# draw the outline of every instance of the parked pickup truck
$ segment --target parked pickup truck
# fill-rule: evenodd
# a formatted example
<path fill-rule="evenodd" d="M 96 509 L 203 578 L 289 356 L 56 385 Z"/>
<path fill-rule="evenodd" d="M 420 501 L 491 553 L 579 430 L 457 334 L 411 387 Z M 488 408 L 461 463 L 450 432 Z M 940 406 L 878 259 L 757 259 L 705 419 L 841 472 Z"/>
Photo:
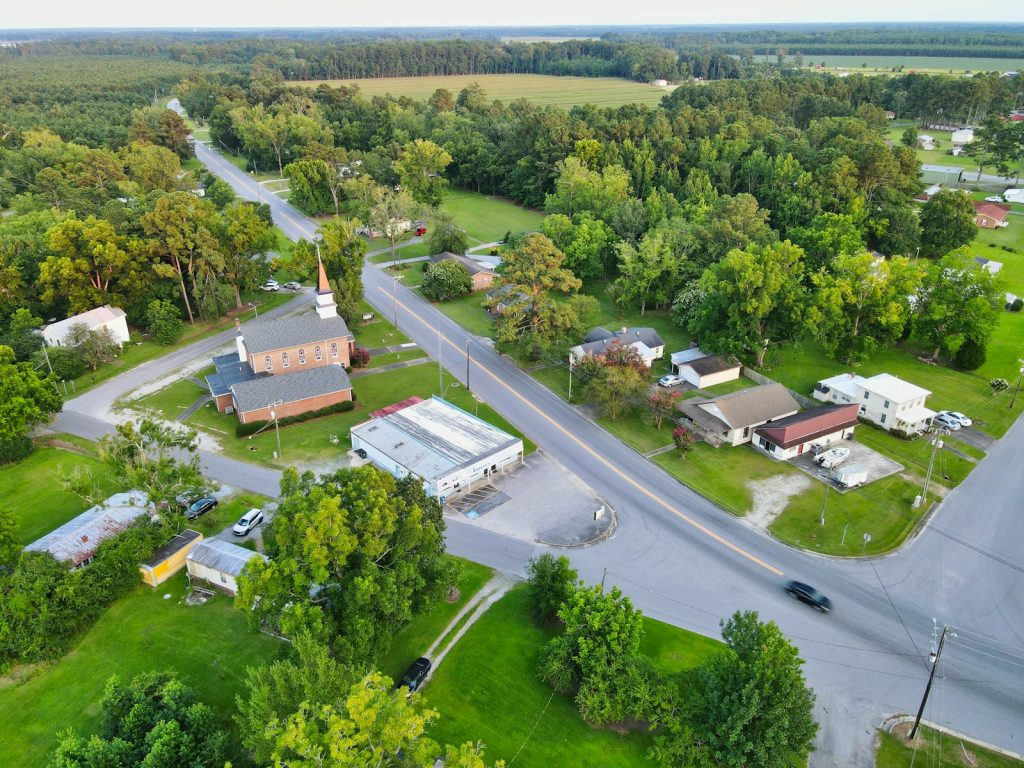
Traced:
<path fill-rule="evenodd" d="M 831 469 L 837 466 L 847 459 L 851 454 L 850 449 L 845 447 L 836 447 L 819 454 L 814 460 L 816 464 L 826 469 Z"/>

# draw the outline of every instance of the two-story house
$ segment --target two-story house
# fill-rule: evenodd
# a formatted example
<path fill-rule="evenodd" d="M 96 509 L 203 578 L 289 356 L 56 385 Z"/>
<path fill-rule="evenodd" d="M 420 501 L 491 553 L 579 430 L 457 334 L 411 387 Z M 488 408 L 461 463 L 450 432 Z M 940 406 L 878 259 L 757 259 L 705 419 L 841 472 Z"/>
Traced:
<path fill-rule="evenodd" d="M 894 429 L 911 434 L 922 432 L 928 427 L 936 413 L 925 406 L 925 401 L 932 392 L 890 374 L 884 373 L 867 378 L 851 373 L 836 376 L 817 382 L 811 396 L 820 401 L 843 404 L 856 403 L 859 407 L 859 416 L 888 431 Z"/>

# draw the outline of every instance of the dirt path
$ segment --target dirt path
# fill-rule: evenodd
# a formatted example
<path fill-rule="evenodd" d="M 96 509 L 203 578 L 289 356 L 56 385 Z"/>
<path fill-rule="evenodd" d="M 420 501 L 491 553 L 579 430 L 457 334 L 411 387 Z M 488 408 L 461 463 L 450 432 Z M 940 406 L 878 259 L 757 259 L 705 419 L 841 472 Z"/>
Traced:
<path fill-rule="evenodd" d="M 743 519 L 747 524 L 766 530 L 785 508 L 791 497 L 801 494 L 815 482 L 804 474 L 787 474 L 774 476 L 764 480 L 747 482 L 747 487 L 751 489 L 753 497 L 753 508 Z"/>

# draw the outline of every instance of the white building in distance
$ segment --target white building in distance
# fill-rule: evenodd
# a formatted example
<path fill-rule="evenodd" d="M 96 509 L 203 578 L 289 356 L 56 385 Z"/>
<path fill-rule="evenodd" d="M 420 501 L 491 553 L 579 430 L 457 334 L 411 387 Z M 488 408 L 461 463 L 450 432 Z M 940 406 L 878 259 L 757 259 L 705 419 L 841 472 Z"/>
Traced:
<path fill-rule="evenodd" d="M 932 392 L 890 374 L 884 373 L 867 378 L 849 372 L 819 381 L 812 392 L 814 398 L 823 402 L 840 403 L 855 403 L 859 405 L 859 416 L 887 430 L 895 429 L 912 434 L 926 430 L 936 413 L 925 406 L 925 401 Z"/>
<path fill-rule="evenodd" d="M 443 503 L 448 497 L 471 489 L 475 483 L 481 483 L 522 461 L 524 448 L 521 440 L 437 397 L 428 400 L 399 404 L 395 407 L 383 410 L 380 415 L 351 429 L 352 449 L 365 451 L 367 459 L 383 470 L 401 478 L 412 475 L 421 479 L 427 494 L 437 498 Z"/>
<path fill-rule="evenodd" d="M 122 309 L 108 305 L 104 305 L 91 310 L 45 326 L 42 332 L 45 343 L 50 346 L 62 346 L 73 325 L 83 325 L 90 330 L 98 330 L 105 327 L 109 329 L 117 342 L 121 347 L 130 340 L 125 313 Z"/>

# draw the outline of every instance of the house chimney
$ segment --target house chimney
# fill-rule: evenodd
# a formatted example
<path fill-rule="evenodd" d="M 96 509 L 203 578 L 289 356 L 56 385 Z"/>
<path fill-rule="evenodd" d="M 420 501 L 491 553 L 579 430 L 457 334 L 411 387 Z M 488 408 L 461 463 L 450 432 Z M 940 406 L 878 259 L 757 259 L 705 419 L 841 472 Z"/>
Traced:
<path fill-rule="evenodd" d="M 628 329 L 627 327 L 622 327 L 621 332 L 621 334 L 625 335 L 627 333 Z"/>
<path fill-rule="evenodd" d="M 236 332 L 240 332 L 240 320 L 237 316 L 235 319 L 235 324 Z"/>

